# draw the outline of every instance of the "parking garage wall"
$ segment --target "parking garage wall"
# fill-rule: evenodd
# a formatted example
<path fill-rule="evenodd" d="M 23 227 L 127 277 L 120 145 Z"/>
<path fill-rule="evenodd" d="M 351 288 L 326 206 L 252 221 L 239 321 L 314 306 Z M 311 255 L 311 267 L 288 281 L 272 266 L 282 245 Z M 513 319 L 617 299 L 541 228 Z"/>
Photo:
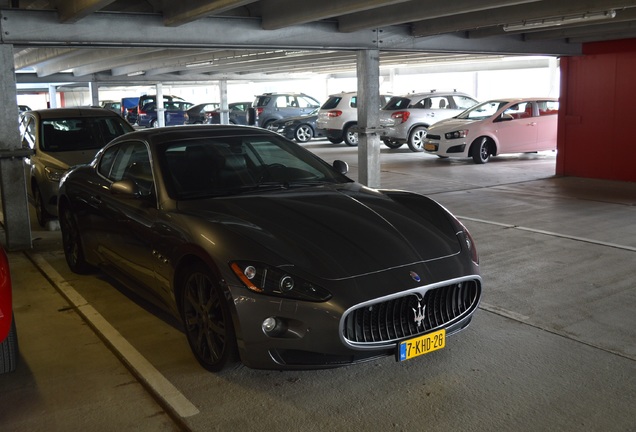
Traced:
<path fill-rule="evenodd" d="M 632 106 L 636 92 L 636 39 L 586 44 L 583 51 L 584 55 L 579 57 L 567 57 L 561 59 L 561 103 L 559 121 L 557 167 L 558 175 L 636 182 L 636 171 L 633 166 L 636 161 L 636 135 L 633 131 L 634 116 Z"/>

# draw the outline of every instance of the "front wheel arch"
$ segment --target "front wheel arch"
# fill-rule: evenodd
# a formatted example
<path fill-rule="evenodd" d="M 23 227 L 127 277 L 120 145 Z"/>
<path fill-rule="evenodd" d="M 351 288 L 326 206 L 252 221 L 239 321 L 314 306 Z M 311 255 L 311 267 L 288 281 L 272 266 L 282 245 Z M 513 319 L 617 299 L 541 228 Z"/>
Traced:
<path fill-rule="evenodd" d="M 215 269 L 197 257 L 189 257 L 182 262 L 175 281 L 178 288 L 175 292 L 184 329 L 187 339 L 193 354 L 203 368 L 213 372 L 220 372 L 235 368 L 240 365 L 236 316 L 229 292 L 225 283 L 218 275 Z"/>

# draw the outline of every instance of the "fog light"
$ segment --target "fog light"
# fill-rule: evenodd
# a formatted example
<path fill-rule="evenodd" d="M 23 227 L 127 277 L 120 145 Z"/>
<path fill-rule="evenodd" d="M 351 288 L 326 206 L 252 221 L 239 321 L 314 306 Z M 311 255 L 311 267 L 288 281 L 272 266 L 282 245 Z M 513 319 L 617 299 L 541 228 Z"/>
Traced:
<path fill-rule="evenodd" d="M 294 280 L 291 276 L 287 275 L 280 280 L 279 285 L 280 288 L 282 292 L 287 292 L 291 291 L 294 287 L 295 283 L 294 284 Z"/>
<path fill-rule="evenodd" d="M 277 319 L 273 317 L 268 317 L 263 321 L 262 325 L 262 329 L 265 333 L 269 333 L 273 331 L 277 326 Z"/>

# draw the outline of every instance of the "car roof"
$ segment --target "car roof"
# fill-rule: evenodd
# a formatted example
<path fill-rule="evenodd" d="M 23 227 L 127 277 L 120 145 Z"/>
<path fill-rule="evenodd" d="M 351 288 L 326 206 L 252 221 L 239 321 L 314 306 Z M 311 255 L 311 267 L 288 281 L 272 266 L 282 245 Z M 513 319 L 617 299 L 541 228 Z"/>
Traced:
<path fill-rule="evenodd" d="M 437 90 L 432 90 L 425 92 L 420 92 L 410 93 L 402 96 L 402 97 L 409 98 L 429 96 L 438 95 L 455 95 L 467 96 L 472 97 L 468 94 L 460 91 L 452 90 L 439 91 Z"/>
<path fill-rule="evenodd" d="M 186 139 L 193 139 L 214 136 L 220 137 L 227 136 L 256 136 L 260 135 L 279 136 L 275 133 L 258 127 L 235 125 L 181 125 L 175 126 L 157 128 L 139 129 L 116 138 L 113 142 L 117 141 L 138 139 L 156 144 L 172 141 Z"/>
<path fill-rule="evenodd" d="M 483 103 L 495 102 L 518 103 L 532 101 L 558 101 L 558 98 L 552 97 L 526 97 L 522 98 L 497 98 L 486 101 Z"/>
<path fill-rule="evenodd" d="M 103 108 L 93 108 L 83 107 L 81 108 L 52 108 L 29 111 L 33 114 L 42 119 L 51 119 L 73 117 L 102 117 L 106 116 L 113 117 L 119 117 L 119 115 L 110 110 Z"/>

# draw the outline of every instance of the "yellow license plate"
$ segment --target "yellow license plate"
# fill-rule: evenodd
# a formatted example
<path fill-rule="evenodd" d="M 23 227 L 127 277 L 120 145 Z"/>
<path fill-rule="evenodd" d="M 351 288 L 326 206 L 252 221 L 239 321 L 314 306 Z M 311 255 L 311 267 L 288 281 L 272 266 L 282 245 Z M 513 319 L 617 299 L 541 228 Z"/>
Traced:
<path fill-rule="evenodd" d="M 445 347 L 446 335 L 445 329 L 444 329 L 401 342 L 398 346 L 398 361 L 404 361 Z"/>
<path fill-rule="evenodd" d="M 424 145 L 424 149 L 428 151 L 437 151 L 437 145 L 429 143 L 427 143 Z"/>

